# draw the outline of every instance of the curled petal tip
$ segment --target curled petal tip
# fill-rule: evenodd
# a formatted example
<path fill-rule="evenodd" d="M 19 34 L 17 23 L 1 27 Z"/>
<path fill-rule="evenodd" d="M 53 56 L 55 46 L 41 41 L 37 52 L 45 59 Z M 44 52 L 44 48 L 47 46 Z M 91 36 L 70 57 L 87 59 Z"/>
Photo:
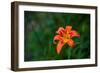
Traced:
<path fill-rule="evenodd" d="M 64 29 L 65 28 L 61 27 L 55 32 L 58 34 L 62 35 L 63 31 L 64 33 Z"/>
<path fill-rule="evenodd" d="M 54 39 L 53 43 L 56 44 L 57 44 Z"/>

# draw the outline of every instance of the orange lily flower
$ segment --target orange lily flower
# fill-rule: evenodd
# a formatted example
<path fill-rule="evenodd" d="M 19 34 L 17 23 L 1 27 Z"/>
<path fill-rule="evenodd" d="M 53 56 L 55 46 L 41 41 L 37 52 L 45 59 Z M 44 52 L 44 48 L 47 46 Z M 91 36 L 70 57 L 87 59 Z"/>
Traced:
<path fill-rule="evenodd" d="M 57 35 L 55 37 L 54 35 L 54 44 L 56 44 L 55 40 L 56 41 L 57 39 L 59 41 L 57 45 L 56 50 L 58 54 L 61 52 L 62 47 L 66 44 L 67 44 L 71 47 L 74 47 L 75 46 L 75 42 L 71 39 L 74 37 L 80 37 L 80 35 L 77 31 L 73 30 L 72 31 L 72 26 L 66 26 L 65 30 L 63 27 L 61 27 L 56 31 Z"/>

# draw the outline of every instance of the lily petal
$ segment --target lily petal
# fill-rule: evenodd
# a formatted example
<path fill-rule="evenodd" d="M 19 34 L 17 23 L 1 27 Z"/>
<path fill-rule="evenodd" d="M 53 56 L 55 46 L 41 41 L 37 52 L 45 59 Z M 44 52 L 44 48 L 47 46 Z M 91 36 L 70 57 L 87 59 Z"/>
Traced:
<path fill-rule="evenodd" d="M 76 37 L 80 37 L 79 33 L 77 31 L 73 30 L 70 32 L 71 38 Z"/>
<path fill-rule="evenodd" d="M 70 32 L 72 28 L 72 26 L 66 26 L 65 30 L 67 31 L 65 32 Z"/>
<path fill-rule="evenodd" d="M 67 43 L 70 47 L 74 47 L 75 44 L 73 40 L 71 39 L 70 38 L 67 42 Z"/>
<path fill-rule="evenodd" d="M 61 27 L 57 30 L 59 31 L 56 31 L 57 34 L 62 35 L 64 33 L 65 29 L 62 27 Z"/>
<path fill-rule="evenodd" d="M 62 42 L 64 42 L 64 38 L 59 35 L 57 35 L 54 37 L 54 44 L 56 44 L 56 42 L 55 41 L 58 40 Z"/>
<path fill-rule="evenodd" d="M 60 41 L 59 42 L 57 45 L 57 46 L 56 50 L 58 54 L 62 51 L 61 50 L 65 43 L 64 43 Z"/>

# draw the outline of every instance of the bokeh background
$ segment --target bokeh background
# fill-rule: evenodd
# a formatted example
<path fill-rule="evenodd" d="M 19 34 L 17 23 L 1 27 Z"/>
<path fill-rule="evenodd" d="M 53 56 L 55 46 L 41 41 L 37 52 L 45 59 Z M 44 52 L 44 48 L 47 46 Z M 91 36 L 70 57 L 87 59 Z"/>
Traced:
<path fill-rule="evenodd" d="M 25 25 L 24 29 L 25 27 L 24 34 L 25 34 L 24 37 L 25 37 L 24 40 L 24 61 L 37 61 L 54 60 L 60 60 L 77 59 L 83 59 L 90 58 L 90 14 L 68 13 L 60 13 L 56 12 L 58 13 L 48 12 L 39 12 L 25 11 L 24 14 L 24 21 Z M 63 47 L 59 55 L 56 52 L 56 46 L 57 45 L 53 44 L 53 39 L 56 34 L 56 30 L 57 31 L 59 27 L 64 27 L 64 29 L 67 25 L 71 25 L 73 28 L 75 30 L 80 33 L 80 38 L 73 38 L 74 42 L 75 40 L 76 46 L 74 48 L 70 48 L 67 44 L 63 46 Z"/>

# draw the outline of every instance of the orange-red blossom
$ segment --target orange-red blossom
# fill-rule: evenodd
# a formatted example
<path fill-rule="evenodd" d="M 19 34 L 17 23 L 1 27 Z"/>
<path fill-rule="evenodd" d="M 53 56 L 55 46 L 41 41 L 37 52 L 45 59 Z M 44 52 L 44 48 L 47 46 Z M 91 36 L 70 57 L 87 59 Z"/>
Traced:
<path fill-rule="evenodd" d="M 65 30 L 63 27 L 58 27 L 60 28 L 56 31 L 57 35 L 55 37 L 54 35 L 54 44 L 56 44 L 55 40 L 56 41 L 57 39 L 59 41 L 57 45 L 56 50 L 58 54 L 61 52 L 62 47 L 66 44 L 67 44 L 71 47 L 74 47 L 75 46 L 75 42 L 71 39 L 74 37 L 80 37 L 80 35 L 77 31 L 73 30 L 72 31 L 72 26 L 66 26 Z"/>

